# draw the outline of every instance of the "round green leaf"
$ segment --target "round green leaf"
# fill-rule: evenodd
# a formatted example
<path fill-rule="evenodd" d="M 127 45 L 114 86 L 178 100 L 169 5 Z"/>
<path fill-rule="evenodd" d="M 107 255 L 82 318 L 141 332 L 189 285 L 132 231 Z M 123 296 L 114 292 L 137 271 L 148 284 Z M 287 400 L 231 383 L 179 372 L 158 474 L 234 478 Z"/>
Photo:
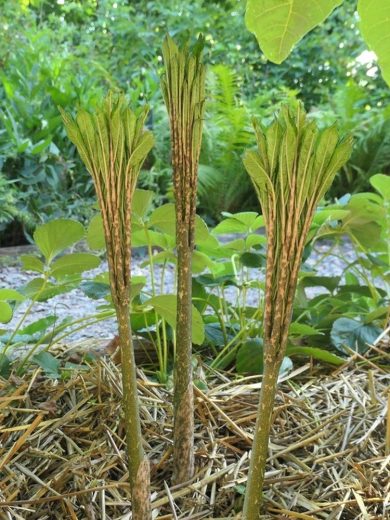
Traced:
<path fill-rule="evenodd" d="M 0 301 L 0 322 L 3 323 L 7 323 L 12 319 L 13 313 L 12 307 L 6 302 L 4 301 Z"/>
<path fill-rule="evenodd" d="M 170 295 L 159 295 L 152 298 L 145 302 L 146 305 L 151 305 L 161 317 L 165 319 L 170 326 L 174 329 L 176 329 L 176 314 L 177 296 L 172 294 Z M 198 310 L 192 305 L 192 342 L 197 345 L 201 345 L 204 341 L 205 336 L 203 319 Z"/>
<path fill-rule="evenodd" d="M 102 219 L 100 213 L 94 216 L 91 220 L 87 230 L 87 237 L 86 237 L 88 245 L 92 250 L 102 250 L 106 248 Z"/>
<path fill-rule="evenodd" d="M 5 301 L 23 301 L 25 298 L 25 296 L 21 294 L 17 291 L 13 289 L 7 289 L 3 288 L 5 289 L 0 289 L 0 300 Z"/>
<path fill-rule="evenodd" d="M 82 272 L 96 268 L 100 265 L 100 259 L 96 256 L 92 254 L 86 253 L 74 253 L 72 254 L 65 255 L 58 259 L 52 264 L 51 269 L 51 275 L 57 279 L 59 279 L 65 276 L 82 273 Z"/>
<path fill-rule="evenodd" d="M 151 226 L 155 227 L 159 230 L 163 232 L 174 236 L 176 232 L 176 226 L 175 205 L 172 203 L 167 203 L 155 209 L 151 214 L 149 222 Z"/>
<path fill-rule="evenodd" d="M 57 255 L 69 247 L 73 245 L 82 239 L 84 235 L 84 228 L 79 222 L 67 219 L 58 219 L 49 222 L 38 227 L 35 231 L 33 236 L 35 243 L 46 259 L 49 262 Z"/>
<path fill-rule="evenodd" d="M 375 189 L 380 193 L 384 200 L 389 201 L 390 201 L 390 178 L 388 175 L 380 174 L 376 174 L 370 178 L 370 182 Z M 390 48 L 389 51 L 390 53 Z"/>
<path fill-rule="evenodd" d="M 202 272 L 206 269 L 209 268 L 211 269 L 214 264 L 212 260 L 211 260 L 209 256 L 199 251 L 195 250 L 192 255 L 192 272 L 198 274 Z"/>

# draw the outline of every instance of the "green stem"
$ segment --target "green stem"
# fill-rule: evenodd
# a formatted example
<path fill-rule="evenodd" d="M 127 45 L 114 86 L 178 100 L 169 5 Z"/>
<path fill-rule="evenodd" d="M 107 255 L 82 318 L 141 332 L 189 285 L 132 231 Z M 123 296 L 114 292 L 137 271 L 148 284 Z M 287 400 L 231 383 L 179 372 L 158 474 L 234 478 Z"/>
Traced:
<path fill-rule="evenodd" d="M 118 321 L 118 330 L 121 353 L 122 380 L 123 394 L 123 406 L 125 418 L 126 441 L 128 458 L 129 476 L 131 488 L 132 502 L 132 518 L 135 520 L 151 520 L 150 493 L 150 473 L 149 462 L 145 455 L 142 444 L 142 440 L 139 403 L 137 392 L 137 387 L 136 370 L 129 317 L 129 304 L 119 305 L 116 309 Z"/>
<path fill-rule="evenodd" d="M 49 344 L 44 348 L 45 351 L 49 350 L 53 343 L 54 337 L 57 344 L 58 343 L 73 333 L 83 329 L 87 326 L 90 326 L 105 320 L 113 315 L 111 314 L 113 313 L 107 314 L 107 310 L 106 312 L 98 314 L 89 318 L 81 318 L 67 324 L 61 325 L 50 333 L 45 335 L 40 339 L 23 359 L 21 364 L 18 369 L 18 374 L 22 373 L 23 368 L 28 362 L 34 354 L 41 344 L 45 344 L 48 337 L 51 336 L 51 340 Z M 66 333 L 58 337 L 55 337 L 55 334 L 66 328 L 71 327 L 78 323 L 82 323 L 82 325 L 66 332 Z M 101 318 L 97 318 L 100 314 Z"/>
<path fill-rule="evenodd" d="M 44 281 L 41 287 L 26 309 L 16 326 L 8 340 L 3 350 L 3 355 L 7 352 L 12 343 L 13 338 L 14 338 L 27 317 L 31 313 L 32 308 L 38 300 L 40 296 L 43 292 L 46 286 L 48 279 L 46 273 L 44 276 Z"/>
<path fill-rule="evenodd" d="M 243 520 L 259 520 L 262 500 L 262 491 L 264 483 L 265 468 L 268 454 L 268 449 L 270 430 L 272 423 L 272 416 L 274 408 L 274 400 L 276 393 L 280 363 L 266 363 L 264 367 L 264 371 L 260 393 L 259 403 L 251 456 L 243 510 Z"/>
<path fill-rule="evenodd" d="M 153 256 L 153 250 L 150 238 L 149 230 L 148 229 L 146 225 L 145 228 L 145 232 L 147 239 L 147 245 L 149 260 L 150 273 L 151 279 L 151 283 L 153 296 L 155 296 L 156 295 L 155 286 L 154 267 Z"/>
<path fill-rule="evenodd" d="M 212 368 L 217 369 L 221 364 L 226 356 L 230 356 L 233 351 L 237 349 L 241 346 L 241 342 L 237 342 L 238 339 L 246 333 L 248 333 L 248 328 L 242 328 L 234 337 L 230 342 L 226 344 L 218 355 L 213 361 L 210 365 Z M 251 316 L 254 321 L 261 312 L 260 308 Z M 233 344 L 234 348 L 230 348 Z"/>

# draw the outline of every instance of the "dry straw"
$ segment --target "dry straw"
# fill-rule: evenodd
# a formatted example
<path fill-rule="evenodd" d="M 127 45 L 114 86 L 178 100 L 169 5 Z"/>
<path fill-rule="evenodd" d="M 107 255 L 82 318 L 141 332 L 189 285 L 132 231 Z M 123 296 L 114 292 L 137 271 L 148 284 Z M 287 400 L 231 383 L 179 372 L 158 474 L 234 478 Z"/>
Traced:
<path fill-rule="evenodd" d="M 86 371 L 75 372 L 69 380 L 57 381 L 47 379 L 39 369 L 30 369 L 23 377 L 0 381 L 0 517 L 9 520 L 57 520 L 83 518 L 88 520 L 131 519 L 131 498 L 128 475 L 124 425 L 121 412 L 121 369 L 108 358 L 103 358 Z M 389 345 L 383 342 L 370 352 L 370 362 L 355 356 L 349 363 L 332 373 L 327 369 L 315 370 L 311 365 L 303 365 L 281 380 L 274 408 L 269 456 L 265 476 L 265 519 L 347 520 L 386 519 L 390 510 L 390 457 L 385 455 L 390 356 L 385 350 Z M 140 398 L 140 413 L 145 441 L 151 460 L 152 506 L 154 516 L 160 520 L 186 519 L 237 518 L 248 473 L 248 450 L 256 415 L 259 378 L 253 377 L 232 380 L 230 374 L 216 373 L 208 378 L 208 392 L 195 392 L 195 475 L 191 483 L 183 487 L 169 487 L 169 494 L 163 483 L 170 477 L 167 465 L 172 449 L 172 412 L 169 393 L 163 385 L 153 383 L 138 371 L 138 390 Z M 76 349 L 83 354 L 85 343 L 55 347 L 53 352 L 63 364 L 70 358 L 76 363 Z M 88 341 L 88 348 L 96 349 L 97 341 Z"/>

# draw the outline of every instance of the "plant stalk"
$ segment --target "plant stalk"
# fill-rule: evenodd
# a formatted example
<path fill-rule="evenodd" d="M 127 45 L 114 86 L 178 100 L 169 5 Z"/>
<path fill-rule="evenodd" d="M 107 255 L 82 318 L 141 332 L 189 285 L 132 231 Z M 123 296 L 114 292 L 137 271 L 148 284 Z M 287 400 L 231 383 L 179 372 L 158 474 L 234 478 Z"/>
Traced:
<path fill-rule="evenodd" d="M 163 45 L 165 72 L 161 82 L 162 90 L 170 121 L 172 150 L 173 188 L 175 200 L 176 222 L 177 277 L 176 344 L 175 348 L 174 393 L 173 401 L 174 409 L 173 482 L 177 484 L 191 480 L 194 470 L 194 404 L 192 380 L 192 254 L 195 243 L 195 224 L 198 168 L 202 134 L 205 92 L 205 70 L 201 60 L 201 53 L 204 39 L 200 38 L 192 51 L 185 45 L 179 48 L 168 34 Z"/>
<path fill-rule="evenodd" d="M 146 520 L 151 518 L 150 493 L 150 473 L 149 462 L 145 455 L 142 444 L 142 438 L 139 408 L 139 401 L 137 395 L 137 389 L 136 368 L 132 340 L 131 328 L 129 320 L 129 305 L 125 303 L 124 305 L 117 305 L 116 310 L 118 322 L 118 331 L 121 354 L 122 384 L 123 392 L 123 407 L 125 419 L 126 442 L 128 459 L 129 477 L 131 487 L 132 503 L 132 518 L 135 520 Z"/>
<path fill-rule="evenodd" d="M 192 382 L 192 281 L 191 265 L 192 250 L 188 243 L 188 231 L 184 225 L 178 223 L 177 229 L 178 281 L 176 337 L 176 356 L 174 374 L 174 421 L 173 472 L 176 483 L 186 481 L 192 477 L 194 469 L 194 457 L 193 453 L 194 435 L 194 402 Z"/>
<path fill-rule="evenodd" d="M 286 106 L 267 128 L 254 124 L 258 149 L 246 152 L 244 163 L 253 183 L 262 208 L 267 236 L 267 261 L 265 287 L 263 328 L 264 348 L 264 371 L 247 485 L 243 510 L 243 520 L 259 520 L 270 431 L 279 370 L 286 350 L 296 288 L 304 248 L 316 207 L 330 185 L 337 171 L 343 166 L 350 156 L 352 144 L 350 139 L 341 139 L 335 126 L 320 131 L 314 123 L 307 119 L 302 105 L 298 104 L 295 108 Z"/>
<path fill-rule="evenodd" d="M 261 491 L 263 487 L 266 463 L 268 454 L 268 448 L 270 433 L 270 429 L 272 425 L 273 406 L 276 393 L 280 364 L 267 362 L 264 366 L 264 371 L 260 393 L 257 417 L 256 423 L 249 471 L 243 512 L 243 519 L 248 520 L 258 520 L 260 517 L 260 511 L 262 500 L 262 495 Z"/>
<path fill-rule="evenodd" d="M 76 145 L 81 157 L 92 176 L 100 208 L 105 239 L 112 299 L 116 311 L 121 355 L 123 398 L 128 463 L 132 500 L 132 520 L 151 520 L 150 487 L 149 463 L 143 451 L 135 364 L 129 315 L 130 310 L 131 254 L 131 208 L 134 191 L 141 166 L 152 146 L 154 141 L 151 133 L 143 130 L 147 111 L 147 106 L 138 114 L 133 113 L 128 107 L 123 95 L 114 96 L 110 94 L 95 115 L 81 109 L 78 113 L 76 119 L 62 111 L 62 115 L 69 136 Z"/>

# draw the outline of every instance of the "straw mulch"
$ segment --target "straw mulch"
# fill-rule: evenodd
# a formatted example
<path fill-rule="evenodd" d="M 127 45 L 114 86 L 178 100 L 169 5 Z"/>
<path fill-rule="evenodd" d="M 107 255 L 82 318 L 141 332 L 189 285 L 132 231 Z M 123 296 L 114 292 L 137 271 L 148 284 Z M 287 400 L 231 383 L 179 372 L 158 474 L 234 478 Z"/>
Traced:
<path fill-rule="evenodd" d="M 132 519 L 124 449 L 124 436 L 120 403 L 121 394 L 120 369 L 111 358 L 103 357 L 87 371 L 76 372 L 69 380 L 57 381 L 44 378 L 40 369 L 31 369 L 25 377 L 0 381 L 0 519 L 72 519 L 107 520 Z M 264 519 L 390 519 L 390 468 L 389 371 L 386 367 L 390 356 L 383 350 L 381 356 L 384 361 L 382 366 L 356 357 L 347 365 L 333 372 L 315 368 L 309 364 L 299 367 L 281 382 L 274 410 L 274 421 L 267 472 Z M 151 460 L 154 518 L 169 519 L 238 518 L 248 469 L 248 460 L 260 383 L 258 377 L 240 379 L 217 373 L 207 374 L 208 389 L 196 390 L 196 475 L 191 483 L 175 488 L 170 485 L 170 462 L 172 442 L 172 415 L 170 391 L 139 373 L 139 393 L 142 404 L 142 417 L 146 448 Z M 63 349 L 56 352 L 60 356 L 67 356 Z"/>

